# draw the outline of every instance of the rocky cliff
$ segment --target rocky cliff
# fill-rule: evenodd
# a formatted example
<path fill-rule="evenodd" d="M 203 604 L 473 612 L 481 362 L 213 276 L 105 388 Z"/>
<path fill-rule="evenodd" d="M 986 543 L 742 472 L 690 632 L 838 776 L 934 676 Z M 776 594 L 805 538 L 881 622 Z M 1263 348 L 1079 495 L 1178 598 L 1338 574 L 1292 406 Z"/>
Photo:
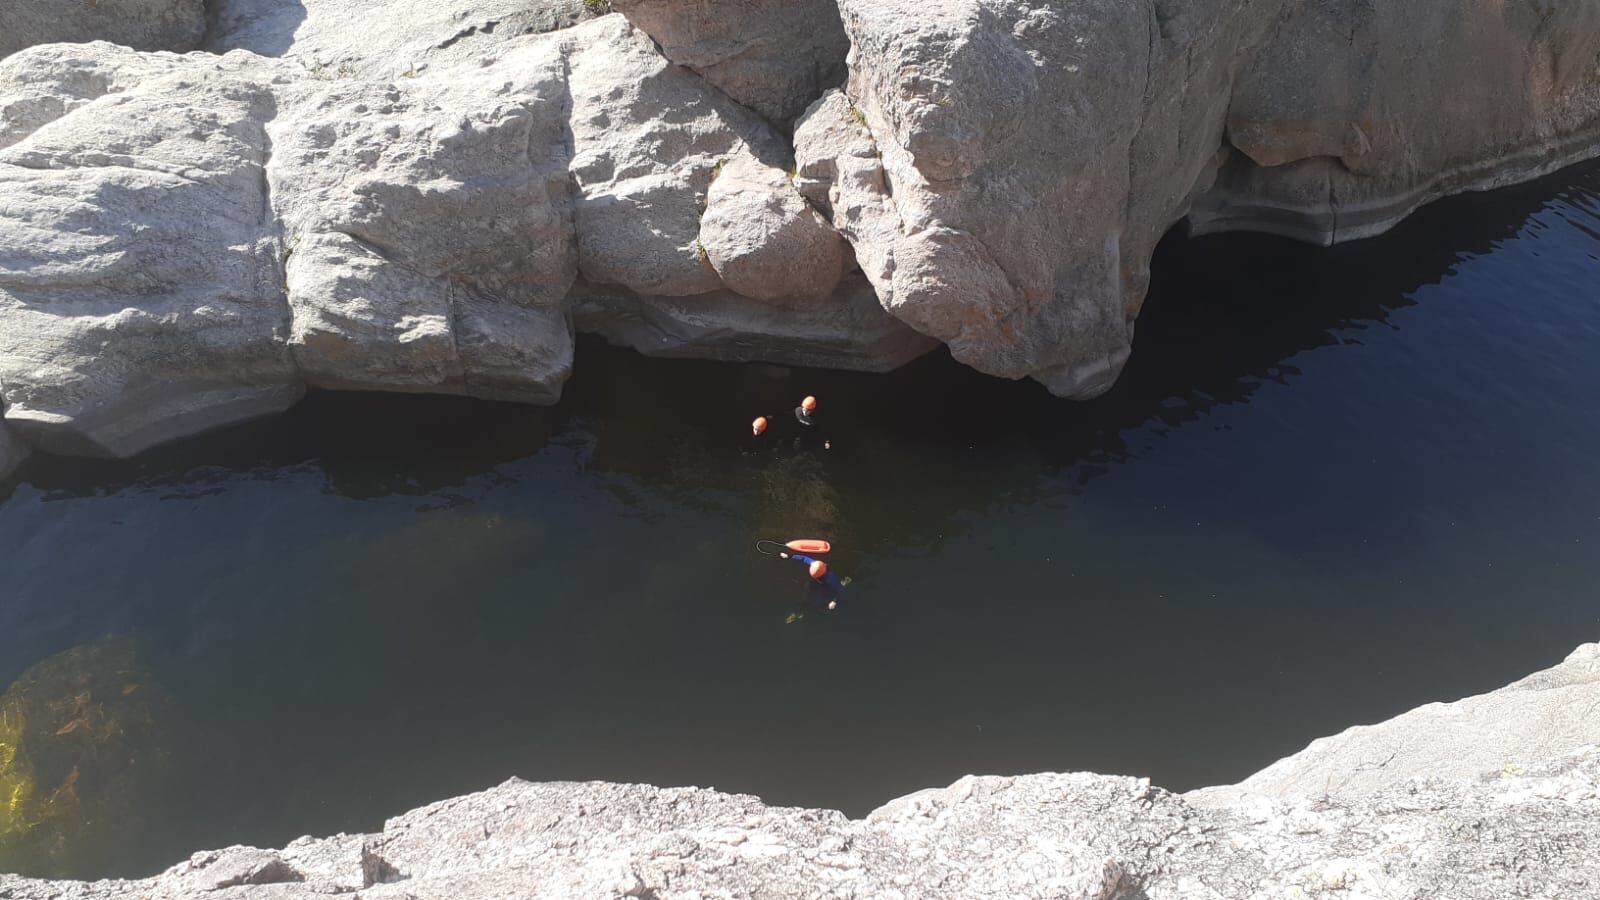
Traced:
<path fill-rule="evenodd" d="M 1085 774 L 973 777 L 892 801 L 859 821 L 833 811 L 767 807 L 755 798 L 699 789 L 592 783 L 537 784 L 514 780 L 484 792 L 433 804 L 388 821 L 381 833 L 300 839 L 278 851 L 239 847 L 200 853 L 160 875 L 143 881 L 51 882 L 0 876 L 0 896 L 14 900 L 208 897 L 271 900 L 344 894 L 369 898 L 986 898 L 1045 897 L 1067 900 L 1238 900 L 1245 898 L 1450 898 L 1456 900 L 1600 896 L 1600 716 L 1600 644 L 1589 644 L 1554 668 L 1482 697 L 1424 707 L 1385 723 L 1324 740 L 1235 787 L 1175 795 L 1139 779 Z"/>
<path fill-rule="evenodd" d="M 1594 154 L 1600 127 L 1600 0 L 1151 0 L 785 0 L 616 0 L 615 5 L 579 0 L 44 0 L 5 8 L 0 63 L 0 402 L 12 437 L 49 452 L 125 456 L 156 443 L 292 405 L 307 387 L 453 393 L 534 403 L 554 402 L 571 367 L 573 330 L 592 331 L 647 353 L 886 371 L 943 342 L 959 360 L 995 376 L 1037 378 L 1060 396 L 1090 397 L 1110 387 L 1128 355 L 1155 242 L 1185 216 L 1195 230 L 1262 229 L 1322 243 L 1374 235 L 1432 197 L 1520 180 Z"/>

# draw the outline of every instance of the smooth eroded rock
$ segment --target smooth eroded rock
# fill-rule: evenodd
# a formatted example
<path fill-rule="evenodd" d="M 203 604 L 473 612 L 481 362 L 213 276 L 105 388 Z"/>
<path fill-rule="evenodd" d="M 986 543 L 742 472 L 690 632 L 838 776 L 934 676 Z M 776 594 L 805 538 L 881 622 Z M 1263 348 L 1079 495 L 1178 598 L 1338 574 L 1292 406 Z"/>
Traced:
<path fill-rule="evenodd" d="M 1596 0 L 1430 3 L 1389 0 L 1317 0 L 1290 4 L 1272 42 L 1257 54 L 1234 94 L 1227 115 L 1229 143 L 1236 149 L 1216 188 L 1199 203 L 1192 217 L 1198 233 L 1229 230 L 1267 231 L 1322 244 L 1368 237 L 1387 230 L 1423 203 L 1445 195 L 1521 182 L 1594 155 L 1600 136 L 1600 3 Z"/>
<path fill-rule="evenodd" d="M 777 166 L 766 164 L 747 153 L 739 153 L 718 170 L 708 190 L 706 210 L 700 222 L 699 241 L 709 263 L 729 289 L 745 296 L 764 301 L 804 301 L 827 298 L 838 284 L 848 257 L 843 239 L 794 188 L 790 174 Z"/>
<path fill-rule="evenodd" d="M 257 73 L 245 70 L 233 59 L 196 61 L 190 66 L 82 104 L 0 151 L 0 381 L 7 423 L 42 450 L 123 457 L 165 440 L 289 407 L 301 394 L 283 338 L 287 320 L 264 169 L 268 150 L 264 125 L 275 113 L 276 101 Z"/>
<path fill-rule="evenodd" d="M 612 5 L 659 44 L 667 59 L 691 69 L 732 98 L 778 124 L 789 123 L 825 90 L 843 82 L 849 42 L 843 30 L 835 0 L 613 0 Z"/>
<path fill-rule="evenodd" d="M 796 306 L 770 305 L 727 291 L 684 297 L 641 297 L 628 292 L 580 283 L 573 292 L 576 327 L 652 356 L 715 359 L 733 362 L 767 362 L 788 365 L 889 372 L 933 349 L 938 344 L 883 312 L 869 284 L 858 273 L 844 280 L 829 298 Z"/>

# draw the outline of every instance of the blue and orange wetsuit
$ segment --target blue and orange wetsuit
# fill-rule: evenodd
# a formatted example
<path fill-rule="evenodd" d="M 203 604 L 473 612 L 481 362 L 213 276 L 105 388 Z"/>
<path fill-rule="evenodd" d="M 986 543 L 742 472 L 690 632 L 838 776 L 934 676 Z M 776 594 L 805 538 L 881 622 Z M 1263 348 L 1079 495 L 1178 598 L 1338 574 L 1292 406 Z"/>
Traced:
<path fill-rule="evenodd" d="M 830 567 L 823 575 L 821 579 L 811 578 L 808 572 L 808 579 L 814 584 L 818 584 L 828 590 L 831 594 L 833 599 L 842 599 L 844 595 L 844 586 L 838 575 L 834 573 Z M 811 564 L 821 561 L 805 554 L 789 553 L 788 558 L 798 562 L 809 570 Z"/>

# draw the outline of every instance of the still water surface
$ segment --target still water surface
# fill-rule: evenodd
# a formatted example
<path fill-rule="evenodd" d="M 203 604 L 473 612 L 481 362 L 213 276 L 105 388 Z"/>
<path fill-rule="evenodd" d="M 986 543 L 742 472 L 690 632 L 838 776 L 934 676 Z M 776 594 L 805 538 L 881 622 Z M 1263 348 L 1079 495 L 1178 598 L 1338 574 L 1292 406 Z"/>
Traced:
<path fill-rule="evenodd" d="M 32 755 L 0 778 L 36 809 L 0 838 L 0 869 L 84 874 L 153 872 L 200 846 L 278 845 L 300 834 L 369 829 L 409 807 L 518 776 L 705 785 L 860 814 L 890 797 L 968 774 L 1076 770 L 1144 774 L 1175 790 L 1235 780 L 1333 730 L 1498 686 L 1600 635 L 1600 175 L 1590 166 L 1522 188 L 1439 203 L 1383 239 L 1323 251 L 1261 237 L 1171 239 L 1162 247 L 1132 366 L 1111 396 L 1082 406 L 1050 399 L 1037 385 L 987 380 L 935 354 L 889 377 L 654 360 L 584 342 L 564 403 L 547 411 L 440 398 L 315 394 L 292 413 L 117 463 L 36 458 L 0 495 L 0 686 L 17 681 L 0 710 L 33 710 Z M 759 411 L 784 417 L 803 393 L 817 394 L 837 445 L 828 454 L 743 455 L 748 420 Z M 754 540 L 832 537 L 850 593 L 836 615 L 807 607 L 800 568 L 756 555 Z"/>

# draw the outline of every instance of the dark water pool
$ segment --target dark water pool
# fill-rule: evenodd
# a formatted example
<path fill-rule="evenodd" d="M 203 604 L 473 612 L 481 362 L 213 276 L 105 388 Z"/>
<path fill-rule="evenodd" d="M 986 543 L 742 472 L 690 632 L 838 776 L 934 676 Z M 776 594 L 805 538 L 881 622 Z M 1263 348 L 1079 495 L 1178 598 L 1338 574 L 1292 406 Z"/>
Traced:
<path fill-rule="evenodd" d="M 968 774 L 1078 769 L 1143 774 L 1174 790 L 1238 779 L 1326 732 L 1500 685 L 1600 636 L 1600 169 L 1589 166 L 1520 189 L 1438 203 L 1386 238 L 1322 251 L 1265 238 L 1171 239 L 1163 246 L 1132 365 L 1113 395 L 1083 406 L 1052 400 L 1037 385 L 986 380 L 935 354 L 890 377 L 653 360 L 585 343 L 564 404 L 546 411 L 435 398 L 317 394 L 292 413 L 115 464 L 37 458 L 0 494 L 0 686 L 20 678 L 0 707 L 0 765 L 8 728 L 25 752 L 1 767 L 0 869 L 83 874 L 153 872 L 200 846 L 280 844 L 300 834 L 372 828 L 409 807 L 515 776 L 695 784 L 861 813 L 892 796 Z M 837 444 L 828 454 L 741 456 L 741 438 L 755 412 L 785 413 L 804 392 L 819 395 Z M 832 537 L 850 595 L 837 615 L 806 608 L 800 569 L 755 554 L 756 538 Z"/>

